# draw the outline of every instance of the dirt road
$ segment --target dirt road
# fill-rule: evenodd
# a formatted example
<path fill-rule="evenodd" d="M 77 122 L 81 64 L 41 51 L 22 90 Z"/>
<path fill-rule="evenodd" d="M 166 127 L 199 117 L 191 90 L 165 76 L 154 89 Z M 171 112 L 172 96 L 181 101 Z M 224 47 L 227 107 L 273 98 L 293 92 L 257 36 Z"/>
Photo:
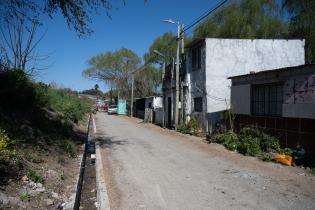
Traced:
<path fill-rule="evenodd" d="M 251 157 L 246 157 L 226 150 L 220 145 L 213 144 L 209 145 L 194 137 L 188 137 L 148 124 L 143 124 L 139 120 L 126 117 L 109 115 L 99 112 L 96 116 L 97 134 L 102 145 L 102 153 L 111 208 L 116 209 L 204 209 L 315 209 L 315 177 L 297 168 L 283 166 L 273 163 L 266 163 Z"/>

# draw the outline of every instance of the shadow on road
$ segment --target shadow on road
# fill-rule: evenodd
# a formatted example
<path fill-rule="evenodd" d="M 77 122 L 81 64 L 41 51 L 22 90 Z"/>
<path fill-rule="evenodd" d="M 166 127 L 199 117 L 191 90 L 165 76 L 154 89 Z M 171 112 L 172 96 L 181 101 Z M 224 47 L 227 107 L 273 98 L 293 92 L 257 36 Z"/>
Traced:
<path fill-rule="evenodd" d="M 95 137 L 95 142 L 99 142 L 100 147 L 103 148 L 111 148 L 116 145 L 120 146 L 128 144 L 128 142 L 126 140 L 122 139 L 118 139 L 118 137 L 110 136 L 99 136 Z M 116 139 L 118 140 L 115 140 Z"/>

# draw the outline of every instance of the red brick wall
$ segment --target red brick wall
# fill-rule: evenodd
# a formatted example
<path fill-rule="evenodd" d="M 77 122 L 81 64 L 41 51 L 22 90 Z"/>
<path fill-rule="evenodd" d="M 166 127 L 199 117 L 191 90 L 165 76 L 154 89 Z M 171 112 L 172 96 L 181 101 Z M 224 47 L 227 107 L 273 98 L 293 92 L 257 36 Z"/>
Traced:
<path fill-rule="evenodd" d="M 281 144 L 287 147 L 295 148 L 298 143 L 304 147 L 308 151 L 315 152 L 315 119 L 292 118 L 274 117 L 259 116 L 241 115 L 237 115 L 235 119 L 235 128 L 238 132 L 242 127 L 254 127 L 267 133 L 271 135 L 275 136 L 279 138 L 281 142 Z"/>

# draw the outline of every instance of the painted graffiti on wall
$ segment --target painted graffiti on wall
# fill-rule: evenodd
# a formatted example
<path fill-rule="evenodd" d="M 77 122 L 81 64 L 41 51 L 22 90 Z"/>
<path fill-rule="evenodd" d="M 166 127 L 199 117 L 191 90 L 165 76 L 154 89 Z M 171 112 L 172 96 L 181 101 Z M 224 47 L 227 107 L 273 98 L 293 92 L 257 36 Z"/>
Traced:
<path fill-rule="evenodd" d="M 284 87 L 284 103 L 287 104 L 315 104 L 315 73 L 310 75 L 291 78 L 285 82 Z"/>

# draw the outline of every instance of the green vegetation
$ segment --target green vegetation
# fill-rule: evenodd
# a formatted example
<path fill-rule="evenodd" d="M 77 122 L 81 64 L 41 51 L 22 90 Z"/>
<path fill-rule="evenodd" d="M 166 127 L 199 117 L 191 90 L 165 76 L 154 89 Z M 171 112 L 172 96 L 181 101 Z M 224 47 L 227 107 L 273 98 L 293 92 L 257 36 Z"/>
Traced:
<path fill-rule="evenodd" d="M 211 138 L 211 142 L 216 142 L 224 145 L 227 149 L 235 151 L 245 155 L 254 156 L 260 157 L 264 161 L 271 160 L 270 152 L 292 155 L 293 151 L 291 149 L 287 148 L 282 149 L 278 139 L 272 136 L 268 135 L 263 132 L 254 129 L 248 128 L 243 128 L 239 134 L 229 131 L 225 133 L 215 135 Z"/>
<path fill-rule="evenodd" d="M 64 140 L 66 141 L 62 141 L 60 147 L 61 145 L 61 147 L 69 157 L 73 158 L 77 157 L 77 151 L 76 147 L 74 143 L 68 140 Z"/>
<path fill-rule="evenodd" d="M 62 171 L 58 173 L 59 179 L 61 180 L 65 180 L 65 175 L 63 169 Z"/>
<path fill-rule="evenodd" d="M 188 123 L 184 124 L 183 123 L 178 126 L 177 130 L 182 133 L 194 135 L 198 135 L 200 131 L 200 125 L 199 125 L 197 120 L 196 117 L 193 116 Z"/>
<path fill-rule="evenodd" d="M 21 202 L 22 201 L 29 201 L 30 199 L 30 195 L 26 190 L 24 193 L 23 191 L 20 195 Z"/>
<path fill-rule="evenodd" d="M 36 183 L 44 183 L 44 177 L 36 171 L 31 169 L 30 168 L 27 172 L 27 177 L 31 180 Z"/>
<path fill-rule="evenodd" d="M 5 70 L 0 72 L 0 164 L 0 175 L 1 173 L 0 183 L 5 182 L 10 178 L 18 178 L 19 171 L 26 171 L 30 164 L 37 163 L 42 163 L 46 154 L 52 149 L 61 155 L 66 155 L 72 158 L 77 156 L 76 141 L 80 142 L 85 135 L 73 131 L 73 127 L 90 111 L 91 104 L 87 100 L 79 98 L 76 93 L 67 89 L 54 89 L 49 86 L 42 83 L 36 83 L 29 78 L 22 70 Z M 28 171 L 28 175 L 38 181 L 42 180 L 40 176 L 36 176 L 32 171 Z"/>

